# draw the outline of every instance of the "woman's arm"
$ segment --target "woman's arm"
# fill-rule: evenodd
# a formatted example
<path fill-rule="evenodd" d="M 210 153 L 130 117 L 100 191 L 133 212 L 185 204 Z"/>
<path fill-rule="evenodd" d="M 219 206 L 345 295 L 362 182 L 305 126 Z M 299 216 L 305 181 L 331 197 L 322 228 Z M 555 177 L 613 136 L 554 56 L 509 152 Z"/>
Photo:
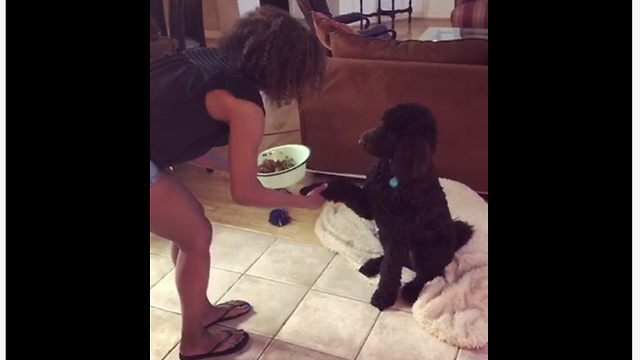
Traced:
<path fill-rule="evenodd" d="M 212 116 L 219 118 L 227 118 L 230 126 L 229 153 L 229 163 L 232 199 L 237 203 L 245 206 L 268 207 L 318 208 L 318 204 L 311 196 L 307 197 L 264 188 L 257 179 L 258 166 L 257 159 L 265 125 L 265 117 L 263 111 L 253 103 L 235 98 L 223 90 L 216 90 L 207 94 L 207 108 Z"/>

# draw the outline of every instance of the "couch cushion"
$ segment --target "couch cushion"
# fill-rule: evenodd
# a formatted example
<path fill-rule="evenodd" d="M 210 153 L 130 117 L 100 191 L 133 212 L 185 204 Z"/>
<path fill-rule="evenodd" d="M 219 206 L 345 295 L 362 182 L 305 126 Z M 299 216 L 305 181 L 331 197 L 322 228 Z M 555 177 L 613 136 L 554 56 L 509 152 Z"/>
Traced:
<path fill-rule="evenodd" d="M 345 24 L 337 22 L 330 17 L 324 14 L 317 12 L 312 12 L 312 18 L 316 34 L 323 46 L 332 51 L 330 40 L 330 34 L 336 32 L 340 33 L 344 33 L 353 35 L 358 36 L 356 30 L 352 28 Z"/>
<path fill-rule="evenodd" d="M 482 39 L 465 39 L 433 42 L 416 40 L 390 41 L 364 37 L 358 35 L 335 32 L 330 34 L 330 39 L 332 55 L 339 58 L 347 58 L 377 60 L 404 61 L 435 63 L 465 64 L 474 65 L 488 65 L 488 40 Z"/>

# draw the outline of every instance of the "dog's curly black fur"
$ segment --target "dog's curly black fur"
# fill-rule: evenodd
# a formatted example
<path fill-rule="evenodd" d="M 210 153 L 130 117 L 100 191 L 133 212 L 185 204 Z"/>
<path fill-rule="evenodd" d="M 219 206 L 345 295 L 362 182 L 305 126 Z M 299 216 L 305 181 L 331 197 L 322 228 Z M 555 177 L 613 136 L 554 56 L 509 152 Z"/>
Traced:
<path fill-rule="evenodd" d="M 378 159 L 369 171 L 365 185 L 361 188 L 354 184 L 341 180 L 330 181 L 327 188 L 321 193 L 327 200 L 344 203 L 361 217 L 375 221 L 379 229 L 379 238 L 384 250 L 383 256 L 369 260 L 360 268 L 360 272 L 370 277 L 380 274 L 379 284 L 371 299 L 371 304 L 382 311 L 394 304 L 401 281 L 401 270 L 404 265 L 416 273 L 415 279 L 405 285 L 400 296 L 409 304 L 414 303 L 426 282 L 443 274 L 445 267 L 451 262 L 456 251 L 469 241 L 473 233 L 472 227 L 465 222 L 452 219 L 446 198 L 435 171 L 432 159 L 437 143 L 436 122 L 429 109 L 418 104 L 401 104 L 384 112 L 381 126 L 364 133 L 359 142 L 365 151 Z M 321 183 L 316 183 L 302 189 L 301 193 L 306 194 Z"/>

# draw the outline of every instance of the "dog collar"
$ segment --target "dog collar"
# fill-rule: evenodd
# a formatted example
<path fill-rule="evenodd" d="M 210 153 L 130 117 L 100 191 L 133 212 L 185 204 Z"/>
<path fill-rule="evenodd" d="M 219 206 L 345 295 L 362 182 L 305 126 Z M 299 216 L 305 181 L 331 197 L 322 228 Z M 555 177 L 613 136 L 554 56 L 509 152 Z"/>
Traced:
<path fill-rule="evenodd" d="M 394 177 L 389 180 L 389 184 L 391 188 L 396 188 L 398 185 L 398 179 L 395 177 Z"/>

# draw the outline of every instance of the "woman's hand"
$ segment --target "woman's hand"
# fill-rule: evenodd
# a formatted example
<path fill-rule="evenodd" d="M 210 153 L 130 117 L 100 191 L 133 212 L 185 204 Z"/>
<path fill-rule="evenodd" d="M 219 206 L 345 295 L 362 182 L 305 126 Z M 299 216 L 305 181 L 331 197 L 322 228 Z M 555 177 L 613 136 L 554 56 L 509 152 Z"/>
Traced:
<path fill-rule="evenodd" d="M 327 184 L 325 183 L 317 187 L 307 194 L 305 200 L 308 205 L 304 208 L 311 209 L 317 209 L 323 206 L 326 200 L 320 193 L 327 188 Z"/>

